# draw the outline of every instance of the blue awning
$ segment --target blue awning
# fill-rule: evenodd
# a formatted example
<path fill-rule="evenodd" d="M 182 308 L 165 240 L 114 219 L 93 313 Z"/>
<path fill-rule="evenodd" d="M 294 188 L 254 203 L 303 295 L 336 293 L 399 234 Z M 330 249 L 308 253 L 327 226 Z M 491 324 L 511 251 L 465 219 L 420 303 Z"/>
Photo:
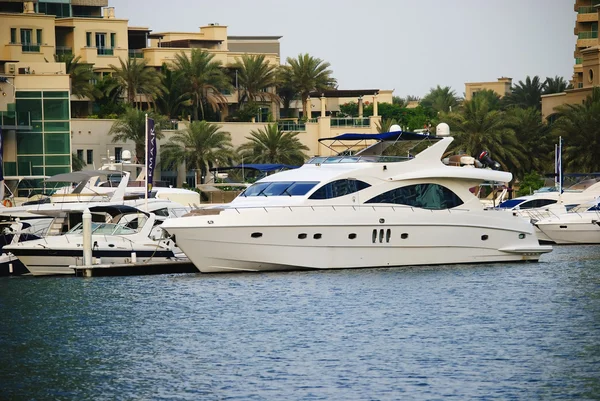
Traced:
<path fill-rule="evenodd" d="M 396 131 L 394 132 L 389 132 L 373 134 L 346 133 L 335 137 L 318 139 L 320 143 L 321 141 L 350 140 L 355 140 L 353 141 L 366 140 L 391 141 L 412 140 L 410 141 L 428 139 L 440 139 L 434 135 L 400 131 Z"/>

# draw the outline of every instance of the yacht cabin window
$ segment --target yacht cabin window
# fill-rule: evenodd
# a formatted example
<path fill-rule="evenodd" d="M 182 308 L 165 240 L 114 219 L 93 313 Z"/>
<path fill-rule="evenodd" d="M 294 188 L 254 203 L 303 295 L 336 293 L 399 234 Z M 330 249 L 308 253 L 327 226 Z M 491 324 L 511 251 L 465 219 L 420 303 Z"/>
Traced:
<path fill-rule="evenodd" d="M 315 191 L 309 198 L 315 200 L 336 198 L 357 192 L 363 189 L 370 187 L 370 184 L 356 179 L 343 179 L 331 182 L 324 185 Z"/>
<path fill-rule="evenodd" d="M 366 203 L 379 203 L 398 204 L 427 209 L 438 210 L 454 208 L 464 203 L 456 194 L 446 187 L 436 184 L 418 184 L 416 185 L 411 185 L 394 189 L 381 194 L 367 201 Z"/>
<path fill-rule="evenodd" d="M 272 196 L 302 196 L 309 192 L 314 187 L 319 183 L 317 182 L 304 182 L 300 181 L 296 182 L 291 182 L 285 181 L 283 182 L 263 182 L 255 183 L 244 191 L 240 196 L 248 197 L 257 196 L 263 196 L 267 197 Z"/>

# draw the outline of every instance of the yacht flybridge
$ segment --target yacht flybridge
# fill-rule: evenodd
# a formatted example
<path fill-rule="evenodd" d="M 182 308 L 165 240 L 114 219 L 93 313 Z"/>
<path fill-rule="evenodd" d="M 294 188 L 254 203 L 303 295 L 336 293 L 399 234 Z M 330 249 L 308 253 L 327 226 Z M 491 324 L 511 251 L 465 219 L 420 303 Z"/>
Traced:
<path fill-rule="evenodd" d="M 468 189 L 482 182 L 509 182 L 513 176 L 507 172 L 497 171 L 498 165 L 485 154 L 480 155 L 483 165 L 472 157 L 464 156 L 454 165 L 445 165 L 442 159 L 453 139 L 446 124 L 439 124 L 436 136 L 397 131 L 380 134 L 346 134 L 330 139 L 334 150 L 340 142 L 370 141 L 370 145 L 354 153 L 355 145 L 335 156 L 314 157 L 301 167 L 268 176 L 249 187 L 233 201 L 224 207 L 199 209 L 184 217 L 168 220 L 161 226 L 175 237 L 177 244 L 201 272 L 223 272 L 353 268 L 510 261 L 537 261 L 543 253 L 551 251 L 551 246 L 541 246 L 529 221 L 513 214 L 487 210 Z M 402 152 L 400 157 L 385 154 L 394 149 Z"/>

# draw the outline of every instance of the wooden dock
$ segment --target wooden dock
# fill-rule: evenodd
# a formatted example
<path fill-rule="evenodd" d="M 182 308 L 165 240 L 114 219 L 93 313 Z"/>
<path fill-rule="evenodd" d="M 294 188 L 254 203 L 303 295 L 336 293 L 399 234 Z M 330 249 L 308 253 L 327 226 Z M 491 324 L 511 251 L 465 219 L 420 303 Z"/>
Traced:
<path fill-rule="evenodd" d="M 199 271 L 190 261 L 174 261 L 169 263 L 154 263 L 150 262 L 146 263 L 103 264 L 87 266 L 74 266 L 75 275 L 79 277 L 123 276 L 138 275 L 152 275 L 161 274 L 184 273 L 199 273 Z"/>

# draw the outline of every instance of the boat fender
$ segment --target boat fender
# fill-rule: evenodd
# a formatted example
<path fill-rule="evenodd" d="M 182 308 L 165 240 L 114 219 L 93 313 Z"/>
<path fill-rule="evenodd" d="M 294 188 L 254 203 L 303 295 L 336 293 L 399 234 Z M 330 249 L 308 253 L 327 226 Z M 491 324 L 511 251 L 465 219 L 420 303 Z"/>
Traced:
<path fill-rule="evenodd" d="M 12 201 L 9 199 L 5 199 L 2 201 L 2 205 L 5 207 L 12 207 L 13 205 Z"/>

